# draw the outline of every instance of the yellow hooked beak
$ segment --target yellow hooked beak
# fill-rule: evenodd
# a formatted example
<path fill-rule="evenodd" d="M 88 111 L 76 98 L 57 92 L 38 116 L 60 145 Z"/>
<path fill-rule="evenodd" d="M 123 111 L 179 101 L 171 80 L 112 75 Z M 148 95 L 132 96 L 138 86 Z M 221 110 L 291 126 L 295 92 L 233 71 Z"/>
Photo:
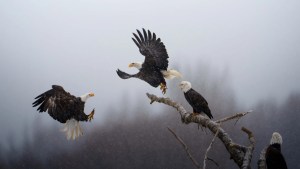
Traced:
<path fill-rule="evenodd" d="M 94 93 L 90 93 L 89 96 L 92 97 L 94 96 Z"/>
<path fill-rule="evenodd" d="M 130 68 L 134 66 L 134 63 L 131 63 L 127 66 Z"/>

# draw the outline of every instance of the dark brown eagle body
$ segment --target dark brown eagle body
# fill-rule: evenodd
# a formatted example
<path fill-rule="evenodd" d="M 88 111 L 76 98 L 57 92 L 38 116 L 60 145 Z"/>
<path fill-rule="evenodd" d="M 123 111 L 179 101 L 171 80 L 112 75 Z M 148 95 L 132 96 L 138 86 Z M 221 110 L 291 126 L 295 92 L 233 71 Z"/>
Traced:
<path fill-rule="evenodd" d="M 156 87 L 157 87 L 162 83 L 166 85 L 166 82 L 160 70 L 155 67 L 147 67 L 143 66 L 140 71 L 136 75 L 136 77 L 145 81 L 151 85 L 151 86 Z"/>
<path fill-rule="evenodd" d="M 184 93 L 184 95 L 189 104 L 192 106 L 194 114 L 195 113 L 199 113 L 199 114 L 203 112 L 204 113 L 211 119 L 213 118 L 213 117 L 210 110 L 208 106 L 208 104 L 204 97 L 193 89 L 191 87 L 191 89 Z"/>
<path fill-rule="evenodd" d="M 267 169 L 287 169 L 287 165 L 285 160 L 281 152 L 281 145 L 279 144 L 272 144 L 270 145 L 269 145 L 266 151 L 265 158 L 266 156 L 266 159 Z"/>
<path fill-rule="evenodd" d="M 87 121 L 89 116 L 84 113 L 84 108 L 85 102 L 81 101 L 81 97 L 76 97 L 67 92 L 63 89 L 63 87 L 56 85 L 52 85 L 52 89 L 49 90 L 43 93 L 35 98 L 37 100 L 33 103 L 33 107 L 40 105 L 37 110 L 40 112 L 44 112 L 48 111 L 48 114 L 54 119 L 62 123 L 66 123 L 66 121 L 73 118 L 78 121 Z"/>
<path fill-rule="evenodd" d="M 168 66 L 168 55 L 164 45 L 163 42 L 161 42 L 160 38 L 156 39 L 156 37 L 155 33 L 152 34 L 148 29 L 148 34 L 144 28 L 143 30 L 143 34 L 138 30 L 137 29 L 138 34 L 137 36 L 134 32 L 133 34 L 135 38 L 136 39 L 132 38 L 132 39 L 139 49 L 140 53 L 145 56 L 145 59 L 139 72 L 136 74 L 131 75 L 124 72 L 118 69 L 117 72 L 120 78 L 125 79 L 131 78 L 133 77 L 138 78 L 145 81 L 154 87 L 158 87 L 161 84 L 167 85 L 163 75 L 161 71 L 167 70 Z"/>

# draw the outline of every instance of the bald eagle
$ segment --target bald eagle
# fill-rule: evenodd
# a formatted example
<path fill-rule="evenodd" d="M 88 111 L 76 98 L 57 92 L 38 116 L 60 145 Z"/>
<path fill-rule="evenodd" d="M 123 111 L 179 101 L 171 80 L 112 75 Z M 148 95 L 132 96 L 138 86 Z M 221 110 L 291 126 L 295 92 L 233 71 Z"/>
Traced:
<path fill-rule="evenodd" d="M 171 79 L 175 77 L 181 77 L 181 74 L 177 71 L 173 69 L 168 69 L 168 55 L 165 46 L 161 41 L 160 38 L 156 39 L 156 34 L 154 33 L 152 34 L 148 29 L 148 34 L 144 28 L 143 31 L 143 35 L 138 29 L 137 31 L 138 35 L 134 33 L 133 34 L 136 39 L 132 38 L 132 39 L 139 49 L 140 53 L 145 56 L 144 63 L 136 62 L 130 63 L 128 67 L 134 67 L 140 70 L 137 74 L 130 75 L 118 69 L 117 72 L 120 78 L 124 79 L 133 78 L 131 77 L 138 78 L 145 81 L 151 85 L 151 86 L 156 87 L 161 86 L 159 87 L 165 95 L 167 87 L 165 79 Z"/>
<path fill-rule="evenodd" d="M 287 169 L 287 165 L 285 160 L 281 152 L 281 145 L 283 141 L 281 136 L 278 132 L 274 132 L 270 141 L 270 145 L 268 147 L 266 151 L 265 157 L 267 166 L 268 169 Z"/>
<path fill-rule="evenodd" d="M 192 106 L 193 110 L 193 115 L 197 115 L 201 113 L 203 113 L 207 115 L 211 120 L 213 117 L 211 113 L 210 109 L 207 102 L 203 96 L 193 89 L 192 88 L 191 83 L 187 81 L 182 81 L 179 85 L 179 86 L 184 93 L 184 95 L 189 104 Z"/>
<path fill-rule="evenodd" d="M 65 126 L 63 130 L 66 134 L 68 140 L 71 139 L 75 139 L 82 135 L 82 130 L 79 121 L 89 121 L 93 120 L 94 110 L 87 116 L 84 112 L 84 105 L 88 98 L 89 98 L 95 95 L 92 93 L 88 93 L 83 95 L 79 97 L 76 97 L 67 92 L 60 86 L 56 85 L 52 85 L 52 89 L 49 90 L 41 94 L 35 98 L 36 100 L 32 103 L 33 107 L 39 106 L 37 109 L 40 113 L 48 111 L 48 114 L 54 119 L 61 123 L 65 123 Z"/>

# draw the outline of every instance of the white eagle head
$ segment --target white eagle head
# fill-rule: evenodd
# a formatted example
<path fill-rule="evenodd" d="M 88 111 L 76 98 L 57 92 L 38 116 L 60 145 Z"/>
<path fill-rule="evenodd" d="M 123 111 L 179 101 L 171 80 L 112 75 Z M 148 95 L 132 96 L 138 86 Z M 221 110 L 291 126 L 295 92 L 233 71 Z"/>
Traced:
<path fill-rule="evenodd" d="M 179 85 L 180 89 L 185 93 L 191 89 L 192 87 L 191 83 L 187 81 L 182 81 Z"/>
<path fill-rule="evenodd" d="M 95 96 L 94 95 L 94 93 L 90 92 L 92 93 L 87 93 L 81 96 L 80 97 L 82 102 L 86 102 L 88 98 Z"/>
<path fill-rule="evenodd" d="M 273 144 L 280 144 L 280 146 L 283 142 L 282 137 L 278 132 L 274 132 L 272 135 L 272 137 L 270 141 L 271 146 Z"/>
<path fill-rule="evenodd" d="M 142 67 L 142 63 L 140 62 L 135 62 L 131 63 L 127 66 L 131 68 L 133 67 L 137 68 L 139 71 Z"/>

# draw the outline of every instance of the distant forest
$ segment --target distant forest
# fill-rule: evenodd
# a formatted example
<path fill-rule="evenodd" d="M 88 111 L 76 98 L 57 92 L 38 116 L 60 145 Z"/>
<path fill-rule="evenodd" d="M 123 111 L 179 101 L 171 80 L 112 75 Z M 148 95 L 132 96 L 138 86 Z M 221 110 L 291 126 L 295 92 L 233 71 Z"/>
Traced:
<path fill-rule="evenodd" d="M 104 111 L 110 111 L 111 117 L 107 119 L 104 125 L 82 123 L 84 130 L 84 136 L 75 141 L 67 141 L 63 134 L 59 130 L 63 126 L 57 122 L 54 126 L 45 126 L 39 121 L 35 121 L 32 138 L 28 138 L 27 133 L 33 131 L 24 131 L 24 141 L 20 147 L 14 146 L 14 136 L 8 137 L 7 141 L 11 144 L 8 149 L 0 146 L 0 168 L 33 169 L 37 168 L 41 169 L 66 168 L 78 169 L 85 168 L 103 168 L 107 169 L 114 168 L 130 169 L 151 168 L 168 168 L 172 169 L 195 168 L 181 146 L 166 128 L 170 126 L 185 142 L 198 162 L 202 164 L 205 152 L 213 137 L 209 130 L 201 129 L 195 124 L 186 125 L 181 122 L 178 113 L 170 107 L 160 104 L 149 105 L 139 100 L 133 107 L 128 107 L 126 103 L 119 103 L 117 108 L 113 107 Z M 277 104 L 273 99 L 261 101 L 253 108 L 253 112 L 241 118 L 236 124 L 235 121 L 226 122 L 222 126 L 237 143 L 248 144 L 248 137 L 240 130 L 243 125 L 253 132 L 256 140 L 256 145 L 252 162 L 252 168 L 257 168 L 257 160 L 262 149 L 267 146 L 274 130 L 282 134 L 283 140 L 282 150 L 289 168 L 300 168 L 299 158 L 300 154 L 297 144 L 300 139 L 299 127 L 300 129 L 300 93 L 292 93 L 284 102 Z M 193 77 L 186 77 L 201 94 L 207 99 L 215 120 L 225 117 L 238 112 L 247 111 L 237 104 L 234 93 L 226 74 L 218 76 L 210 76 L 208 72 L 200 79 Z M 217 139 L 209 153 L 209 157 L 213 159 L 223 168 L 237 168 L 222 143 Z M 182 104 L 188 110 L 192 110 L 184 99 L 175 82 L 169 82 L 168 96 Z M 207 168 L 214 169 L 219 168 L 214 164 L 208 161 Z M 136 94 L 138 98 L 146 98 L 145 93 Z M 150 115 L 155 111 L 161 112 L 156 116 Z M 102 113 L 96 110 L 95 119 L 98 113 Z M 31 111 L 27 114 L 34 115 Z M 200 74 L 205 70 L 199 70 Z M 35 115 L 42 115 L 37 113 Z"/>

